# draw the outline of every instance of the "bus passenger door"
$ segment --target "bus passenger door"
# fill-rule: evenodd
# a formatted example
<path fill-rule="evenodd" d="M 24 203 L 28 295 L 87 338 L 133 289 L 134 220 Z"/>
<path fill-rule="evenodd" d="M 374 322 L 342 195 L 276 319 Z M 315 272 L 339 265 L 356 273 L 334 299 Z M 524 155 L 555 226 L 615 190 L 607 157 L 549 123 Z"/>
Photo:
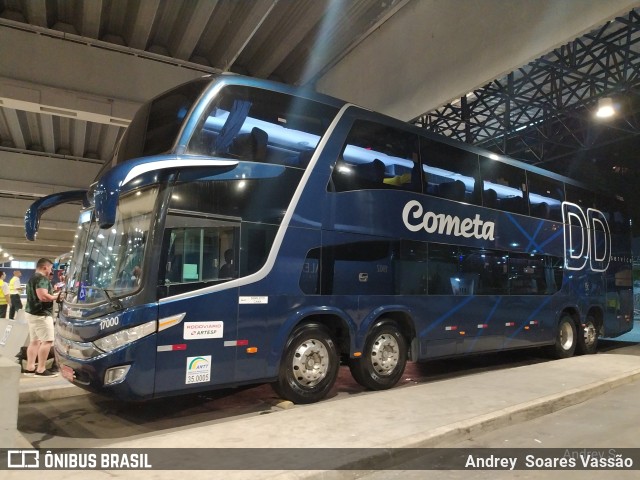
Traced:
<path fill-rule="evenodd" d="M 235 380 L 235 359 L 236 349 L 227 347 L 228 342 L 237 339 L 238 287 L 208 293 L 205 288 L 223 284 L 236 277 L 234 253 L 239 232 L 239 225 L 209 217 L 205 218 L 169 212 L 166 223 L 162 248 L 159 257 L 159 326 L 156 359 L 155 393 L 194 389 L 231 383 Z"/>

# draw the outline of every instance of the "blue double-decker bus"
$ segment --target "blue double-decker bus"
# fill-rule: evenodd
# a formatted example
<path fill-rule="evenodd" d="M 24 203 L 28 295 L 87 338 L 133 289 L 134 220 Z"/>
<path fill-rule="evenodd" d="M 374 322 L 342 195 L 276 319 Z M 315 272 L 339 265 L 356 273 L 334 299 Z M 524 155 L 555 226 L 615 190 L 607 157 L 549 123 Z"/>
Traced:
<path fill-rule="evenodd" d="M 529 347 L 545 347 L 556 357 L 595 353 L 599 336 L 614 337 L 632 329 L 631 226 L 622 199 L 600 193 L 561 176 L 428 133 L 411 125 L 315 92 L 236 75 L 216 75 L 188 82 L 148 102 L 136 114 L 115 152 L 87 191 L 74 191 L 43 198 L 32 205 L 25 217 L 27 238 L 34 239 L 41 213 L 59 203 L 82 200 L 83 206 L 56 332 L 55 352 L 64 377 L 80 387 L 116 398 L 138 400 L 269 381 L 279 395 L 297 403 L 316 402 L 326 396 L 333 386 L 341 363 L 347 363 L 356 381 L 372 390 L 394 387 L 407 362 Z"/>

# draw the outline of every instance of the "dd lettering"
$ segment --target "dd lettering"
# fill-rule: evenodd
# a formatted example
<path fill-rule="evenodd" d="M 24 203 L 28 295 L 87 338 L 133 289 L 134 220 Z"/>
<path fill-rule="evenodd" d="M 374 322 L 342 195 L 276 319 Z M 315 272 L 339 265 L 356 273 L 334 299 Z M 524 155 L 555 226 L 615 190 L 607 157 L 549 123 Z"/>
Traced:
<path fill-rule="evenodd" d="M 592 271 L 605 271 L 608 267 L 611 255 L 611 235 L 609 226 L 605 216 L 601 211 L 589 207 L 586 212 L 578 205 L 568 202 L 563 202 L 562 209 L 564 226 L 565 268 L 572 270 L 581 270 L 586 267 L 588 262 Z"/>

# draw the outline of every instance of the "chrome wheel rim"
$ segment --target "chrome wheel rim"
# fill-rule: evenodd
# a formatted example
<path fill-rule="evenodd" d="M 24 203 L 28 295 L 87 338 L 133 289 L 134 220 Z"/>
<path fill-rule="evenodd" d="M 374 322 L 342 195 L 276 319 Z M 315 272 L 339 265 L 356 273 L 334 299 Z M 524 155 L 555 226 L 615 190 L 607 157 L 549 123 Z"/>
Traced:
<path fill-rule="evenodd" d="M 596 341 L 597 337 L 597 332 L 595 326 L 592 322 L 588 322 L 583 328 L 584 340 L 585 345 L 589 346 L 593 345 Z"/>
<path fill-rule="evenodd" d="M 390 375 L 398 365 L 399 361 L 399 346 L 395 336 L 388 334 L 383 334 L 378 336 L 373 343 L 371 353 L 371 360 L 373 368 L 378 375 L 385 376 Z"/>
<path fill-rule="evenodd" d="M 299 345 L 294 352 L 292 366 L 294 377 L 300 385 L 311 387 L 315 386 L 325 378 L 330 368 L 329 361 L 329 353 L 324 343 L 317 339 L 308 339 Z"/>
<path fill-rule="evenodd" d="M 574 341 L 574 337 L 573 330 L 569 322 L 563 322 L 561 326 L 559 334 L 560 334 L 560 345 L 563 350 L 570 350 L 573 345 Z"/>

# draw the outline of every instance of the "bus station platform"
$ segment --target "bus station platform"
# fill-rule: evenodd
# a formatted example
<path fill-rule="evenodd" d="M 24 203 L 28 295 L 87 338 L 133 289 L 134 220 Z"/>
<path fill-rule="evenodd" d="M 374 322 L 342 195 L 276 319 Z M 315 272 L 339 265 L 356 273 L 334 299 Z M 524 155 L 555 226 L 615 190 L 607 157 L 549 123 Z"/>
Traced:
<path fill-rule="evenodd" d="M 640 342 L 637 332 L 626 336 L 627 345 L 614 353 L 602 353 L 472 374 L 388 390 L 326 400 L 310 405 L 296 405 L 283 401 L 276 410 L 268 414 L 241 417 L 220 423 L 193 425 L 127 438 L 115 438 L 106 448 L 140 449 L 159 448 L 187 451 L 200 448 L 279 449 L 294 452 L 298 449 L 332 449 L 332 471 L 328 472 L 321 460 L 309 459 L 305 470 L 288 470 L 282 459 L 265 457 L 264 470 L 251 466 L 253 478 L 347 478 L 339 475 L 336 465 L 352 469 L 373 470 L 394 461 L 393 454 L 400 449 L 446 447 L 482 433 L 542 416 L 585 401 L 620 386 L 640 380 L 640 350 L 635 342 Z M 45 401 L 70 395 L 84 395 L 83 391 L 59 377 L 48 379 L 26 377 L 20 379 L 20 402 Z M 138 478 L 173 478 L 175 472 L 164 470 L 149 472 L 114 470 L 109 472 L 109 477 Z M 47 478 L 80 478 L 83 472 L 47 471 Z M 224 473 L 227 478 L 247 478 L 237 471 Z M 16 478 L 20 472 L 4 472 L 11 474 L 8 478 Z M 397 464 L 407 459 L 399 457 Z M 29 448 L 23 444 L 15 447 Z M 344 458 L 339 458 L 344 448 Z"/>

